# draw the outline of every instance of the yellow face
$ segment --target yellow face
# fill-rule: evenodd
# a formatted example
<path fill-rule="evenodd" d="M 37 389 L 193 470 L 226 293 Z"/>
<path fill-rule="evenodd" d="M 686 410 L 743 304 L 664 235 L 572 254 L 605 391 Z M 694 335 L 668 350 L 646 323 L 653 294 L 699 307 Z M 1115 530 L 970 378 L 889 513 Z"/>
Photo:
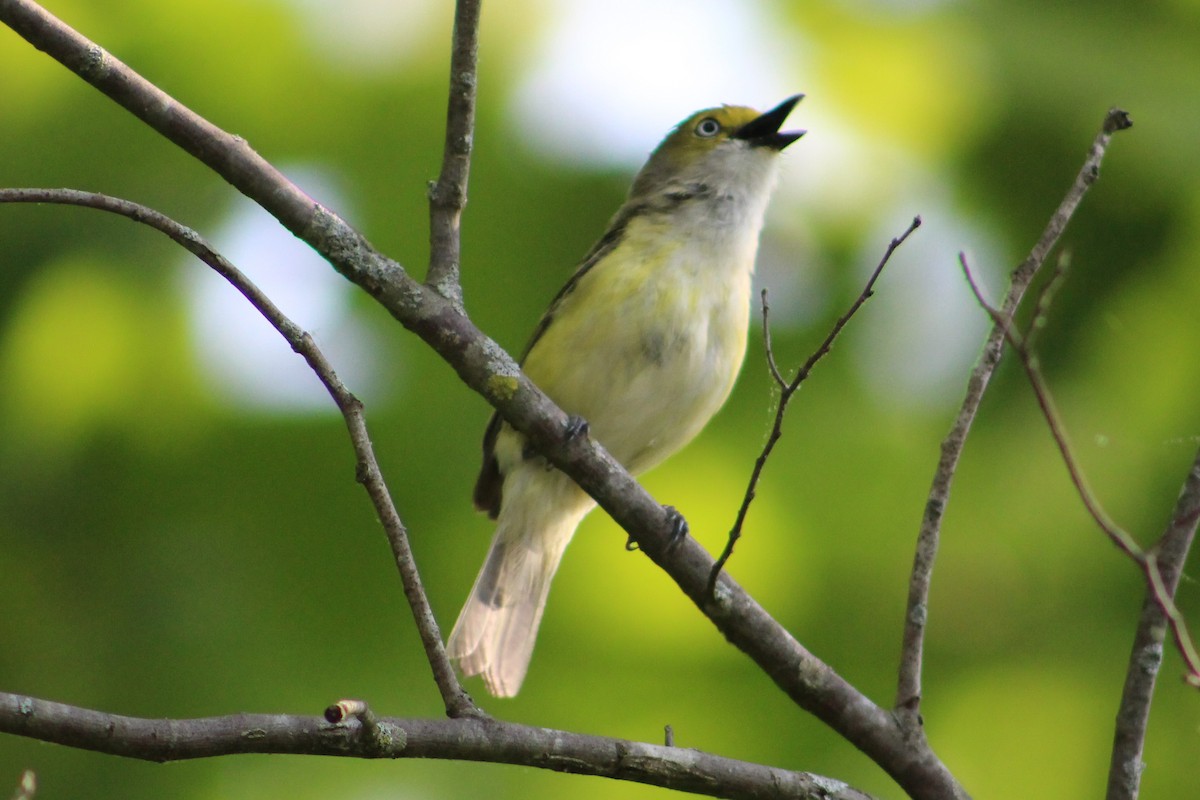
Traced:
<path fill-rule="evenodd" d="M 743 106 L 722 106 L 696 112 L 674 129 L 654 151 L 636 179 L 630 194 L 631 200 L 664 195 L 669 198 L 679 194 L 680 186 L 701 185 L 709 187 L 720 186 L 727 193 L 756 193 L 757 187 L 768 188 L 769 181 L 757 180 L 755 176 L 766 179 L 775 156 L 802 135 L 803 131 L 783 132 L 779 128 L 801 97 L 797 94 L 764 114 Z"/>
<path fill-rule="evenodd" d="M 729 139 L 738 129 L 759 116 L 759 112 L 749 107 L 727 105 L 697 112 L 677 126 L 659 146 L 656 152 L 661 152 L 687 160 L 693 159 L 702 153 L 710 151 L 719 144 Z"/>

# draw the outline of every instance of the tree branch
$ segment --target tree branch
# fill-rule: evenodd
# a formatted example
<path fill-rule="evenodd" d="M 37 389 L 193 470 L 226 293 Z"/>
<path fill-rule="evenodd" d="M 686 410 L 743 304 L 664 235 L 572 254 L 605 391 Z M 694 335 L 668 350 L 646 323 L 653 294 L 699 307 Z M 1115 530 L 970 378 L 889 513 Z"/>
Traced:
<path fill-rule="evenodd" d="M 1011 318 L 989 304 L 973 276 L 964 253 L 959 253 L 959 261 L 975 298 L 997 326 L 1001 326 L 1001 333 L 1016 355 L 1031 386 L 1040 409 L 1068 471 L 1069 476 L 1087 511 L 1100 528 L 1123 553 L 1137 561 L 1143 558 L 1142 550 L 1135 540 L 1109 517 L 1090 488 L 1084 475 L 1074 456 L 1067 434 L 1036 360 L 1025 341 L 1014 329 Z"/>
<path fill-rule="evenodd" d="M 454 25 L 450 72 L 450 84 L 443 161 L 439 179 L 430 186 L 430 263 L 425 284 L 461 308 L 462 294 L 459 276 L 461 254 L 460 231 L 461 216 L 467 201 L 467 187 L 473 139 L 477 77 L 478 37 L 481 0 L 457 0 Z"/>
<path fill-rule="evenodd" d="M 793 701 L 829 725 L 889 773 L 910 795 L 936 800 L 967 797 L 965 792 L 925 742 L 906 735 L 891 713 L 879 707 L 806 649 L 725 573 L 712 592 L 707 591 L 713 560 L 694 539 L 676 540 L 674 516 L 658 503 L 598 444 L 587 437 L 568 436 L 568 418 L 523 375 L 511 357 L 480 332 L 452 302 L 412 279 L 399 264 L 376 251 L 363 236 L 292 184 L 241 140 L 216 128 L 29 0 L 0 0 L 0 20 L 225 178 L 327 259 L 339 272 L 365 290 L 407 328 L 417 334 L 452 366 L 465 384 L 485 398 L 550 461 L 587 491 L 673 580 L 728 640 L 751 657 Z"/>
<path fill-rule="evenodd" d="M 764 446 L 753 467 L 747 488 L 723 550 L 710 572 L 708 592 L 713 593 L 719 575 L 732 555 L 736 543 L 740 536 L 749 507 L 756 495 L 756 488 L 771 452 L 782 435 L 782 425 L 787 408 L 793 396 L 807 378 L 818 361 L 829 352 L 834 341 L 853 316 L 873 294 L 875 284 L 894 252 L 921 224 L 921 216 L 916 216 L 901 235 L 892 239 L 864 287 L 846 312 L 841 316 L 816 350 L 796 373 L 790 382 L 784 378 L 774 358 L 768 321 L 767 289 L 761 291 L 764 347 L 771 374 L 780 390 L 780 399 L 777 405 L 772 429 Z"/>
<path fill-rule="evenodd" d="M 1163 655 L 1163 640 L 1169 627 L 1188 671 L 1184 679 L 1191 685 L 1200 688 L 1200 659 L 1183 617 L 1173 601 L 1178 582 L 1200 518 L 1200 451 L 1195 458 L 1163 536 L 1148 553 L 1108 516 L 1091 490 L 1073 454 L 1066 432 L 1029 344 L 1029 336 L 1020 337 L 995 308 L 989 306 L 975 282 L 964 255 L 960 254 L 960 261 L 976 299 L 997 324 L 1004 323 L 1005 338 L 1018 357 L 1075 488 L 1091 518 L 1120 551 L 1140 567 L 1146 582 L 1146 597 L 1135 638 L 1118 714 L 1107 788 L 1107 800 L 1136 800 L 1143 765 L 1141 759 L 1152 696 Z M 1030 330 L 1037 330 L 1043 321 L 1035 315 Z M 1039 312 L 1044 314 L 1044 303 L 1039 303 Z"/>
<path fill-rule="evenodd" d="M 336 725 L 316 716 L 248 714 L 185 720 L 144 719 L 111 714 L 20 695 L 0 694 L 0 731 L 82 749 L 150 761 L 163 762 L 247 753 L 320 755 L 365 758 L 435 758 L 521 765 L 567 773 L 594 775 L 718 797 L 764 800 L 771 798 L 801 798 L 805 800 L 871 800 L 870 796 L 829 778 L 730 759 L 687 748 L 670 747 L 476 718 L 433 720 L 380 717 L 373 721 L 378 733 L 369 735 L 360 714 Z"/>
<path fill-rule="evenodd" d="M 1152 567 L 1157 569 L 1161 586 L 1148 586 L 1133 644 L 1118 712 L 1105 800 L 1137 800 L 1144 763 L 1142 758 L 1152 696 L 1163 657 L 1163 641 L 1169 624 L 1175 636 L 1177 645 L 1182 647 L 1178 616 L 1169 617 L 1161 600 L 1162 596 L 1174 597 L 1200 518 L 1200 451 L 1198 451 L 1164 533 L 1155 546 Z M 1193 661 L 1190 683 L 1196 686 L 1196 665 Z"/>
<path fill-rule="evenodd" d="M 406 529 L 395 507 L 374 454 L 361 403 L 341 381 L 310 335 L 282 313 L 268 297 L 234 265 L 208 244 L 199 234 L 153 209 L 125 200 L 100 194 L 67 189 L 0 189 L 0 203 L 50 203 L 80 206 L 117 214 L 161 232 L 201 260 L 233 285 L 307 363 L 324 385 L 344 417 L 357 460 L 356 477 L 366 490 L 385 530 L 419 634 L 448 714 L 453 716 L 482 714 L 460 684 L 446 653 L 409 544 Z"/>
<path fill-rule="evenodd" d="M 950 431 L 941 444 L 940 456 L 926 504 L 917 542 L 907 601 L 895 706 L 898 718 L 907 730 L 916 731 L 920 726 L 920 706 L 922 690 L 922 663 L 932 572 L 938 549 L 941 523 L 948 503 L 952 481 L 971 426 L 988 385 L 1002 354 L 1007 323 L 997 321 L 988 336 L 982 354 L 969 379 L 966 395 Z M 1047 256 L 1061 235 L 1086 192 L 1099 176 L 1100 164 L 1113 133 L 1131 126 L 1128 114 L 1113 108 L 1108 113 L 1083 165 L 1070 188 L 1027 258 L 1014 271 L 1000 311 L 1002 320 L 1010 320 Z"/>
<path fill-rule="evenodd" d="M 1086 510 L 1096 524 L 1115 546 L 1143 571 L 1149 597 L 1158 604 L 1173 634 L 1188 671 L 1184 680 L 1200 689 L 1200 657 L 1188 631 L 1185 619 L 1172 600 L 1178 575 L 1173 576 L 1169 587 L 1160 567 L 1158 550 L 1162 541 L 1149 551 L 1143 550 L 1132 536 L 1114 522 L 1104 509 L 1091 489 L 1073 453 L 1067 434 L 1035 357 L 1028 348 L 1026 339 L 1018 335 L 1008 323 L 1003 330 L 1006 340 L 1017 355 L 1072 482 Z M 960 254 L 960 261 L 973 292 L 983 308 L 997 322 L 1003 321 L 1000 312 L 987 303 L 974 280 L 964 255 Z M 1195 527 L 1199 513 L 1188 507 L 1189 497 L 1186 485 L 1180 501 L 1184 503 L 1182 510 L 1177 503 L 1175 524 Z M 1174 568 L 1181 568 L 1181 564 L 1173 564 Z M 1177 560 L 1172 553 L 1172 562 Z"/>

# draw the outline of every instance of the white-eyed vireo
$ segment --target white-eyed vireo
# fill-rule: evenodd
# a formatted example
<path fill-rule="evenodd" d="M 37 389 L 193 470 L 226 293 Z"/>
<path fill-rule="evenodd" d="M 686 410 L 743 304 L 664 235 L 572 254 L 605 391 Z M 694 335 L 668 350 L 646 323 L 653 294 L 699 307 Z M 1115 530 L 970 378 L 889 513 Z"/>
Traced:
<path fill-rule="evenodd" d="M 797 95 L 762 115 L 747 107 L 726 106 L 697 112 L 675 128 L 656 149 L 635 179 L 628 198 L 539 323 L 522 360 L 523 371 L 566 412 L 587 421 L 589 433 L 635 475 L 655 465 L 692 440 L 727 399 L 744 357 L 750 309 L 751 278 L 766 207 L 776 178 L 778 154 L 804 133 L 778 130 L 801 96 Z M 485 432 L 483 466 L 474 493 L 475 505 L 498 521 L 491 549 L 447 643 L 448 652 L 466 675 L 482 674 L 489 692 L 498 696 L 515 696 L 525 677 L 551 581 L 576 527 L 595 504 L 569 477 L 552 468 L 528 446 L 525 437 L 494 414 Z"/>

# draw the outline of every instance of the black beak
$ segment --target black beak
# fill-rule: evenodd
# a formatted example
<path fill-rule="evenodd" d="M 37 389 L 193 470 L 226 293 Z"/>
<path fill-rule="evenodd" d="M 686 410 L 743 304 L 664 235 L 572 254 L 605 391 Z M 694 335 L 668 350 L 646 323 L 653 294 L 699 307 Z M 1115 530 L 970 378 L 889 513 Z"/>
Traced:
<path fill-rule="evenodd" d="M 779 132 L 779 129 L 794 107 L 805 95 L 797 94 L 787 99 L 771 110 L 760 115 L 744 125 L 732 134 L 733 138 L 745 140 L 753 146 L 769 147 L 779 152 L 804 135 L 806 131 Z"/>

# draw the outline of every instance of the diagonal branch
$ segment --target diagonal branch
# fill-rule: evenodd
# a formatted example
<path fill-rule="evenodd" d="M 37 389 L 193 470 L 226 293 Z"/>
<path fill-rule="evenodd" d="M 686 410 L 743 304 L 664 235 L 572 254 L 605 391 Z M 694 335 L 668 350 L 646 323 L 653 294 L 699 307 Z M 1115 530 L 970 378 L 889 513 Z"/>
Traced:
<path fill-rule="evenodd" d="M 246 753 L 319 755 L 364 758 L 430 758 L 511 764 L 636 782 L 699 794 L 743 800 L 873 800 L 870 796 L 830 778 L 725 758 L 693 749 L 663 746 L 477 718 L 434 720 L 373 717 L 363 705 L 348 722 L 333 724 L 318 716 L 247 714 L 184 720 L 145 719 L 111 714 L 20 695 L 0 694 L 0 732 L 119 756 L 162 762 Z"/>
<path fill-rule="evenodd" d="M 1002 354 L 1007 323 L 997 322 L 989 333 L 980 358 L 969 378 L 966 395 L 951 429 L 941 445 L 939 462 L 931 486 L 918 536 L 908 595 L 895 705 L 898 717 L 907 729 L 914 730 L 920 726 L 920 706 L 922 690 L 922 664 L 932 572 L 938 549 L 942 521 L 948 503 L 952 481 L 970 429 L 985 392 Z M 1014 271 L 1000 310 L 1002 320 L 1010 320 L 1032 281 L 1061 235 L 1086 192 L 1099 176 L 1100 165 L 1113 133 L 1131 126 L 1128 114 L 1113 108 L 1108 113 L 1075 180 L 1027 258 Z"/>
<path fill-rule="evenodd" d="M 756 459 L 745 493 L 723 551 L 717 559 L 710 573 L 708 590 L 710 594 L 715 588 L 717 579 L 727 563 L 740 536 L 750 505 L 755 497 L 757 486 L 768 459 L 781 436 L 784 417 L 790 401 L 820 359 L 830 351 L 834 341 L 853 316 L 873 294 L 875 284 L 893 254 L 921 224 L 921 216 L 916 216 L 901 235 L 892 239 L 864 287 L 849 308 L 838 320 L 817 349 L 795 374 L 790 382 L 784 378 L 774 357 L 768 321 L 767 289 L 762 290 L 762 310 L 764 345 L 770 372 L 780 390 L 780 399 L 775 412 L 773 427 L 760 454 Z"/>
<path fill-rule="evenodd" d="M 214 249 L 197 233 L 153 209 L 125 200 L 95 193 L 66 189 L 0 189 L 0 203 L 53 203 L 80 206 L 118 214 L 159 231 L 193 254 L 232 284 L 307 363 L 324 385 L 345 419 L 357 460 L 356 477 L 366 490 L 380 519 L 392 549 L 407 600 L 414 616 L 421 640 L 448 713 L 455 716 L 481 713 L 461 686 L 443 647 L 440 633 L 425 593 L 409 543 L 406 529 L 395 507 L 373 451 L 361 403 L 341 381 L 310 335 L 282 313 L 268 297 L 235 266 Z"/>
<path fill-rule="evenodd" d="M 450 85 L 442 169 L 438 180 L 430 186 L 430 264 L 425 284 L 461 308 L 463 298 L 459 279 L 461 251 L 460 230 L 461 216 L 467 201 L 467 187 L 473 139 L 477 77 L 478 37 L 481 0 L 457 0 L 450 70 Z"/>
<path fill-rule="evenodd" d="M 973 276 L 964 253 L 959 253 L 959 260 L 969 285 L 977 301 L 1001 331 L 1003 337 L 1017 356 L 1067 469 L 1070 478 L 1088 513 L 1100 528 L 1123 553 L 1139 562 L 1144 559 L 1144 553 L 1134 539 L 1114 522 L 1100 504 L 1075 458 L 1064 427 L 1052 397 L 1025 339 L 1015 331 L 1011 317 L 1007 317 L 987 302 Z"/>
<path fill-rule="evenodd" d="M 1073 454 L 1063 426 L 1029 344 L 1029 334 L 1021 338 L 982 295 L 964 258 L 960 253 L 961 264 L 977 300 L 994 321 L 1004 324 L 1005 337 L 1021 364 L 1077 492 L 1090 516 L 1118 549 L 1140 567 L 1146 582 L 1146 595 L 1133 646 L 1117 718 L 1106 796 L 1107 800 L 1137 800 L 1143 764 L 1141 760 L 1153 691 L 1162 661 L 1164 636 L 1169 628 L 1187 669 L 1186 682 L 1200 689 L 1200 658 L 1182 615 L 1173 600 L 1200 517 L 1200 451 L 1195 458 L 1163 536 L 1148 552 L 1142 549 L 1131 536 L 1112 521 L 1091 490 Z M 1035 331 L 1041 320 L 1035 316 L 1031 327 Z"/>
<path fill-rule="evenodd" d="M 505 351 L 479 331 L 453 302 L 411 278 L 399 264 L 377 252 L 363 236 L 291 183 L 240 139 L 217 129 L 30 0 L 0 0 L 0 20 L 222 176 L 325 257 L 339 272 L 366 291 L 407 328 L 419 336 L 453 368 L 465 384 L 485 398 L 550 461 L 588 492 L 700 609 L 725 638 L 753 659 L 786 695 L 864 752 L 911 795 L 926 798 L 964 798 L 966 793 L 926 743 L 905 734 L 890 712 L 878 706 L 803 646 L 730 577 L 722 573 L 714 592 L 707 591 L 713 560 L 695 540 L 675 538 L 675 516 L 652 498 L 603 448 L 588 437 L 570 436 L 567 416 L 533 385 Z"/>

